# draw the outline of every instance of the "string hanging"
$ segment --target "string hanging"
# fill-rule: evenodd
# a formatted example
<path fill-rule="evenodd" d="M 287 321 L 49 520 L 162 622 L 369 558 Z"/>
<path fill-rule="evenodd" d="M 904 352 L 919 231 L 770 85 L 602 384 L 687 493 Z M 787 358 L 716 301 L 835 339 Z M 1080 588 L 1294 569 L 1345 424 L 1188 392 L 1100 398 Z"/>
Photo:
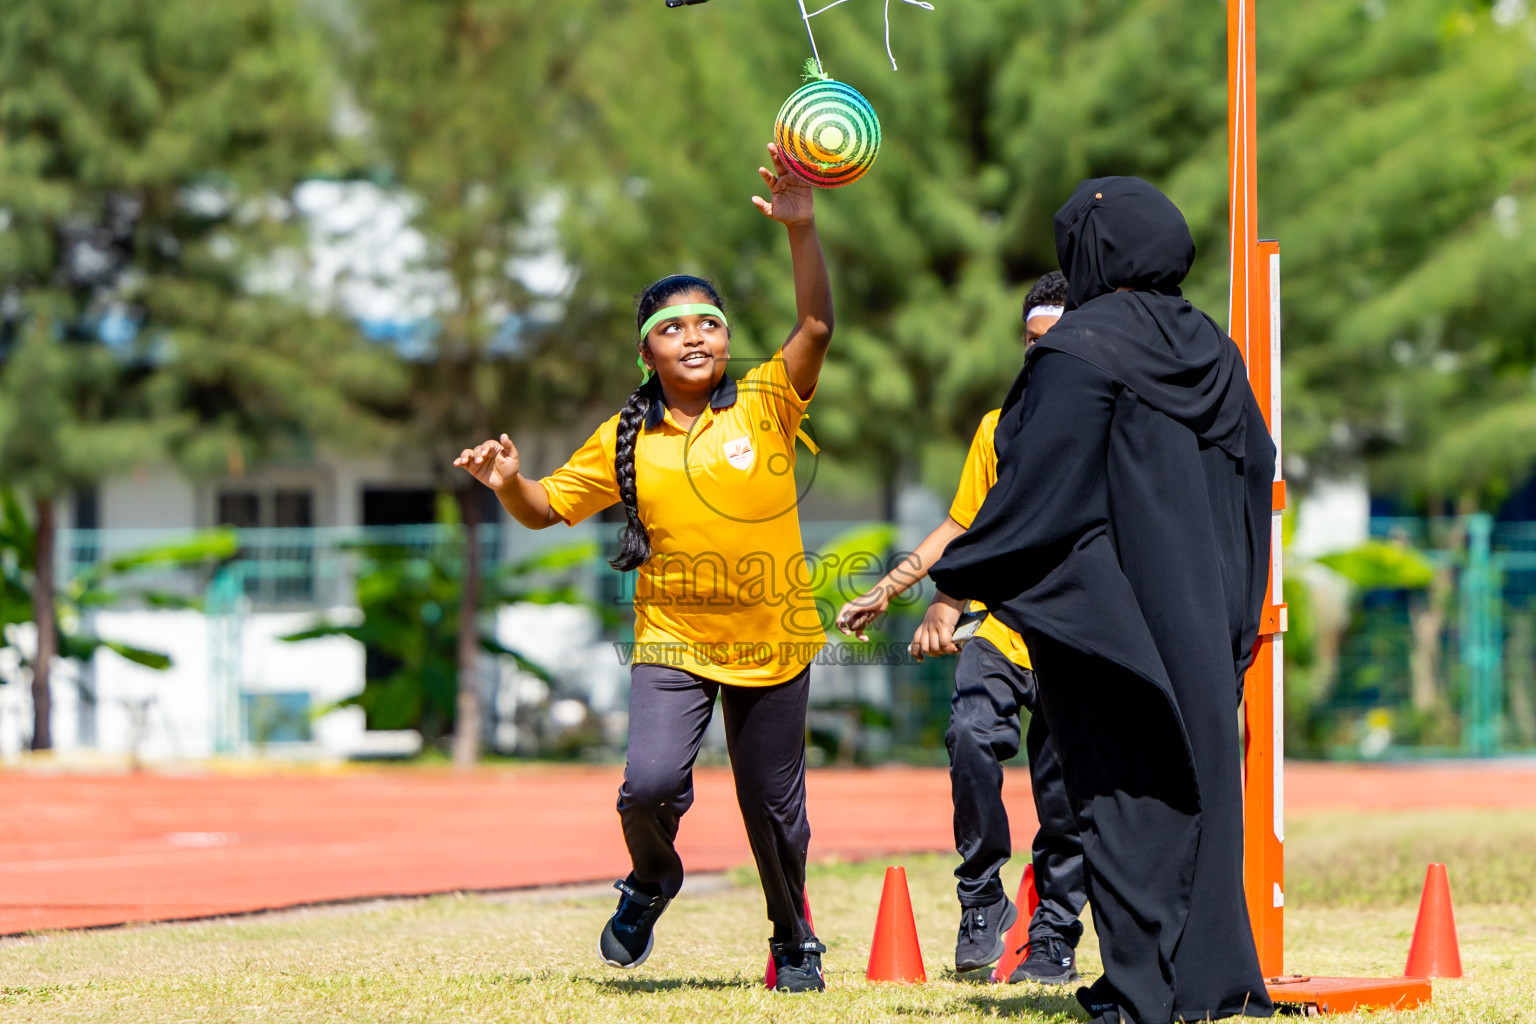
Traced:
<path fill-rule="evenodd" d="M 844 3 L 849 0 L 836 0 L 814 11 L 808 13 L 803 0 L 797 1 L 811 44 L 814 58 L 819 77 L 828 78 L 821 63 L 810 21 L 814 17 Z M 890 34 L 889 7 L 891 0 L 884 0 L 884 23 L 886 48 L 893 70 L 899 70 L 891 47 Z M 930 11 L 934 10 L 933 4 L 924 0 L 902 0 L 902 2 Z"/>

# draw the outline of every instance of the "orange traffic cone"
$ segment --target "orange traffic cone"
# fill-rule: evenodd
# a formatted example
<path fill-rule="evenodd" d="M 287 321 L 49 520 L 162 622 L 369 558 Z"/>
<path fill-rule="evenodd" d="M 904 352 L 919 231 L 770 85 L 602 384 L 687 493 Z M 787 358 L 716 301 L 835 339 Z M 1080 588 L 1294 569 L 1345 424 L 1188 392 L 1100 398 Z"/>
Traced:
<path fill-rule="evenodd" d="M 765 987 L 771 990 L 776 986 L 776 968 L 771 952 L 767 961 L 765 976 Z M 808 899 L 808 893 L 803 892 L 803 906 L 807 924 L 814 933 L 814 923 L 811 916 Z"/>
<path fill-rule="evenodd" d="M 1005 951 L 991 974 L 991 980 L 996 983 L 1006 983 L 1013 971 L 1028 954 L 1028 928 L 1039 903 L 1032 864 L 1026 864 L 1015 901 L 1019 911 L 1019 917 L 1005 935 Z"/>
<path fill-rule="evenodd" d="M 904 868 L 888 867 L 886 874 L 866 978 L 875 981 L 925 982 L 926 978 Z"/>
<path fill-rule="evenodd" d="M 1462 973 L 1446 867 L 1442 864 L 1430 864 L 1428 869 L 1417 920 L 1404 976 L 1416 978 L 1461 977 Z"/>

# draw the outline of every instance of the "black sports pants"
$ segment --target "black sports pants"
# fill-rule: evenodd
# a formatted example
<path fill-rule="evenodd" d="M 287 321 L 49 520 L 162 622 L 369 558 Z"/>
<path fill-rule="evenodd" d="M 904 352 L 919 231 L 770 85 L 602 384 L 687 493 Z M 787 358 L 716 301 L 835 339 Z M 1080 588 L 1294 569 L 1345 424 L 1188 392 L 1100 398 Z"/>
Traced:
<path fill-rule="evenodd" d="M 959 900 L 963 907 L 987 906 L 1006 895 L 998 873 L 1011 855 L 1010 831 L 1002 795 L 1003 775 L 1001 763 L 1019 753 L 1021 706 L 1032 713 L 1026 737 L 1033 795 L 1040 826 L 1033 843 L 1033 862 L 1040 905 L 1028 928 L 1032 938 L 1055 936 L 1075 948 L 1082 934 L 1081 913 L 1086 901 L 1083 848 L 1076 818 L 1065 786 L 1060 758 L 1038 706 L 1034 673 L 1015 664 L 986 639 L 975 639 L 964 645 L 958 658 L 950 723 L 945 739 L 950 758 L 955 840 L 962 862 L 956 871 Z"/>
<path fill-rule="evenodd" d="M 634 869 L 629 880 L 639 888 L 674 898 L 683 886 L 684 870 L 674 845 L 680 821 L 693 801 L 692 769 L 719 694 L 739 806 L 761 879 L 774 939 L 806 939 L 812 934 L 805 920 L 803 900 L 807 851 L 810 836 L 805 796 L 805 731 L 810 667 L 785 683 L 764 687 L 726 686 L 676 668 L 639 663 L 632 667 L 628 755 L 617 807 Z"/>

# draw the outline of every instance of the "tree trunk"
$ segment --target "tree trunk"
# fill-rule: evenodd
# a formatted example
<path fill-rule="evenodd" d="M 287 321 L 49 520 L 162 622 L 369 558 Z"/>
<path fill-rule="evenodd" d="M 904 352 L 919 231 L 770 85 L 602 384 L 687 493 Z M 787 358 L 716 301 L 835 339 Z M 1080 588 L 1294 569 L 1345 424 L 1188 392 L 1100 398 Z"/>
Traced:
<path fill-rule="evenodd" d="M 36 652 L 32 667 L 32 688 L 34 721 L 31 749 L 35 751 L 51 749 L 51 666 L 57 653 L 56 646 L 54 555 L 55 529 L 53 504 L 51 499 L 37 498 L 36 506 L 34 587 L 32 595 L 34 623 L 37 631 Z"/>
<path fill-rule="evenodd" d="M 1440 705 L 1442 668 L 1441 645 L 1448 609 L 1454 597 L 1456 586 L 1454 571 L 1447 566 L 1436 570 L 1430 583 L 1420 599 L 1423 604 L 1410 604 L 1410 623 L 1413 646 L 1410 654 L 1411 706 L 1417 711 L 1430 714 Z"/>
<path fill-rule="evenodd" d="M 453 762 L 460 769 L 473 766 L 478 760 L 483 718 L 480 679 L 481 652 L 478 625 L 478 612 L 481 581 L 481 561 L 479 527 L 481 520 L 479 496 L 473 489 L 461 488 L 455 492 L 465 533 L 463 582 L 459 607 L 457 649 L 457 698 L 453 745 Z"/>
<path fill-rule="evenodd" d="M 1409 608 L 1412 645 L 1409 658 L 1411 687 L 1411 706 L 1417 711 L 1428 713 L 1435 709 L 1439 692 L 1440 648 L 1445 619 L 1445 611 L 1438 592 L 1441 588 L 1433 583 L 1420 599 L 1424 604 Z"/>

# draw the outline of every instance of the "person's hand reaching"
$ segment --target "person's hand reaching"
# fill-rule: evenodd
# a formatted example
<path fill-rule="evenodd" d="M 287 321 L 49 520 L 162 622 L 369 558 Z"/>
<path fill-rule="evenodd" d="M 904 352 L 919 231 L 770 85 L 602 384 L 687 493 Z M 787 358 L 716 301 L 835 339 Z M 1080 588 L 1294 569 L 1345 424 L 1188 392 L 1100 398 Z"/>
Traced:
<path fill-rule="evenodd" d="M 752 198 L 753 202 L 763 214 L 787 226 L 810 224 L 814 219 L 814 191 L 812 186 L 786 169 L 780 158 L 778 146 L 770 142 L 767 147 L 771 155 L 774 171 L 759 166 L 759 173 L 770 189 L 770 198 L 766 200 L 756 194 Z"/>
<path fill-rule="evenodd" d="M 953 634 L 966 602 L 957 600 L 942 593 L 938 593 L 914 634 L 911 644 L 911 652 L 917 661 L 922 661 L 925 657 L 959 653 L 959 648 L 953 641 Z"/>
<path fill-rule="evenodd" d="M 873 622 L 886 612 L 890 601 L 890 588 L 882 584 L 868 592 L 847 602 L 839 611 L 834 624 L 845 636 L 856 636 L 860 641 L 869 642 L 864 630 Z"/>
<path fill-rule="evenodd" d="M 452 465 L 463 468 L 483 484 L 497 492 L 520 473 L 520 460 L 517 450 L 506 433 L 501 433 L 499 440 L 487 440 L 473 448 L 465 448 Z"/>

